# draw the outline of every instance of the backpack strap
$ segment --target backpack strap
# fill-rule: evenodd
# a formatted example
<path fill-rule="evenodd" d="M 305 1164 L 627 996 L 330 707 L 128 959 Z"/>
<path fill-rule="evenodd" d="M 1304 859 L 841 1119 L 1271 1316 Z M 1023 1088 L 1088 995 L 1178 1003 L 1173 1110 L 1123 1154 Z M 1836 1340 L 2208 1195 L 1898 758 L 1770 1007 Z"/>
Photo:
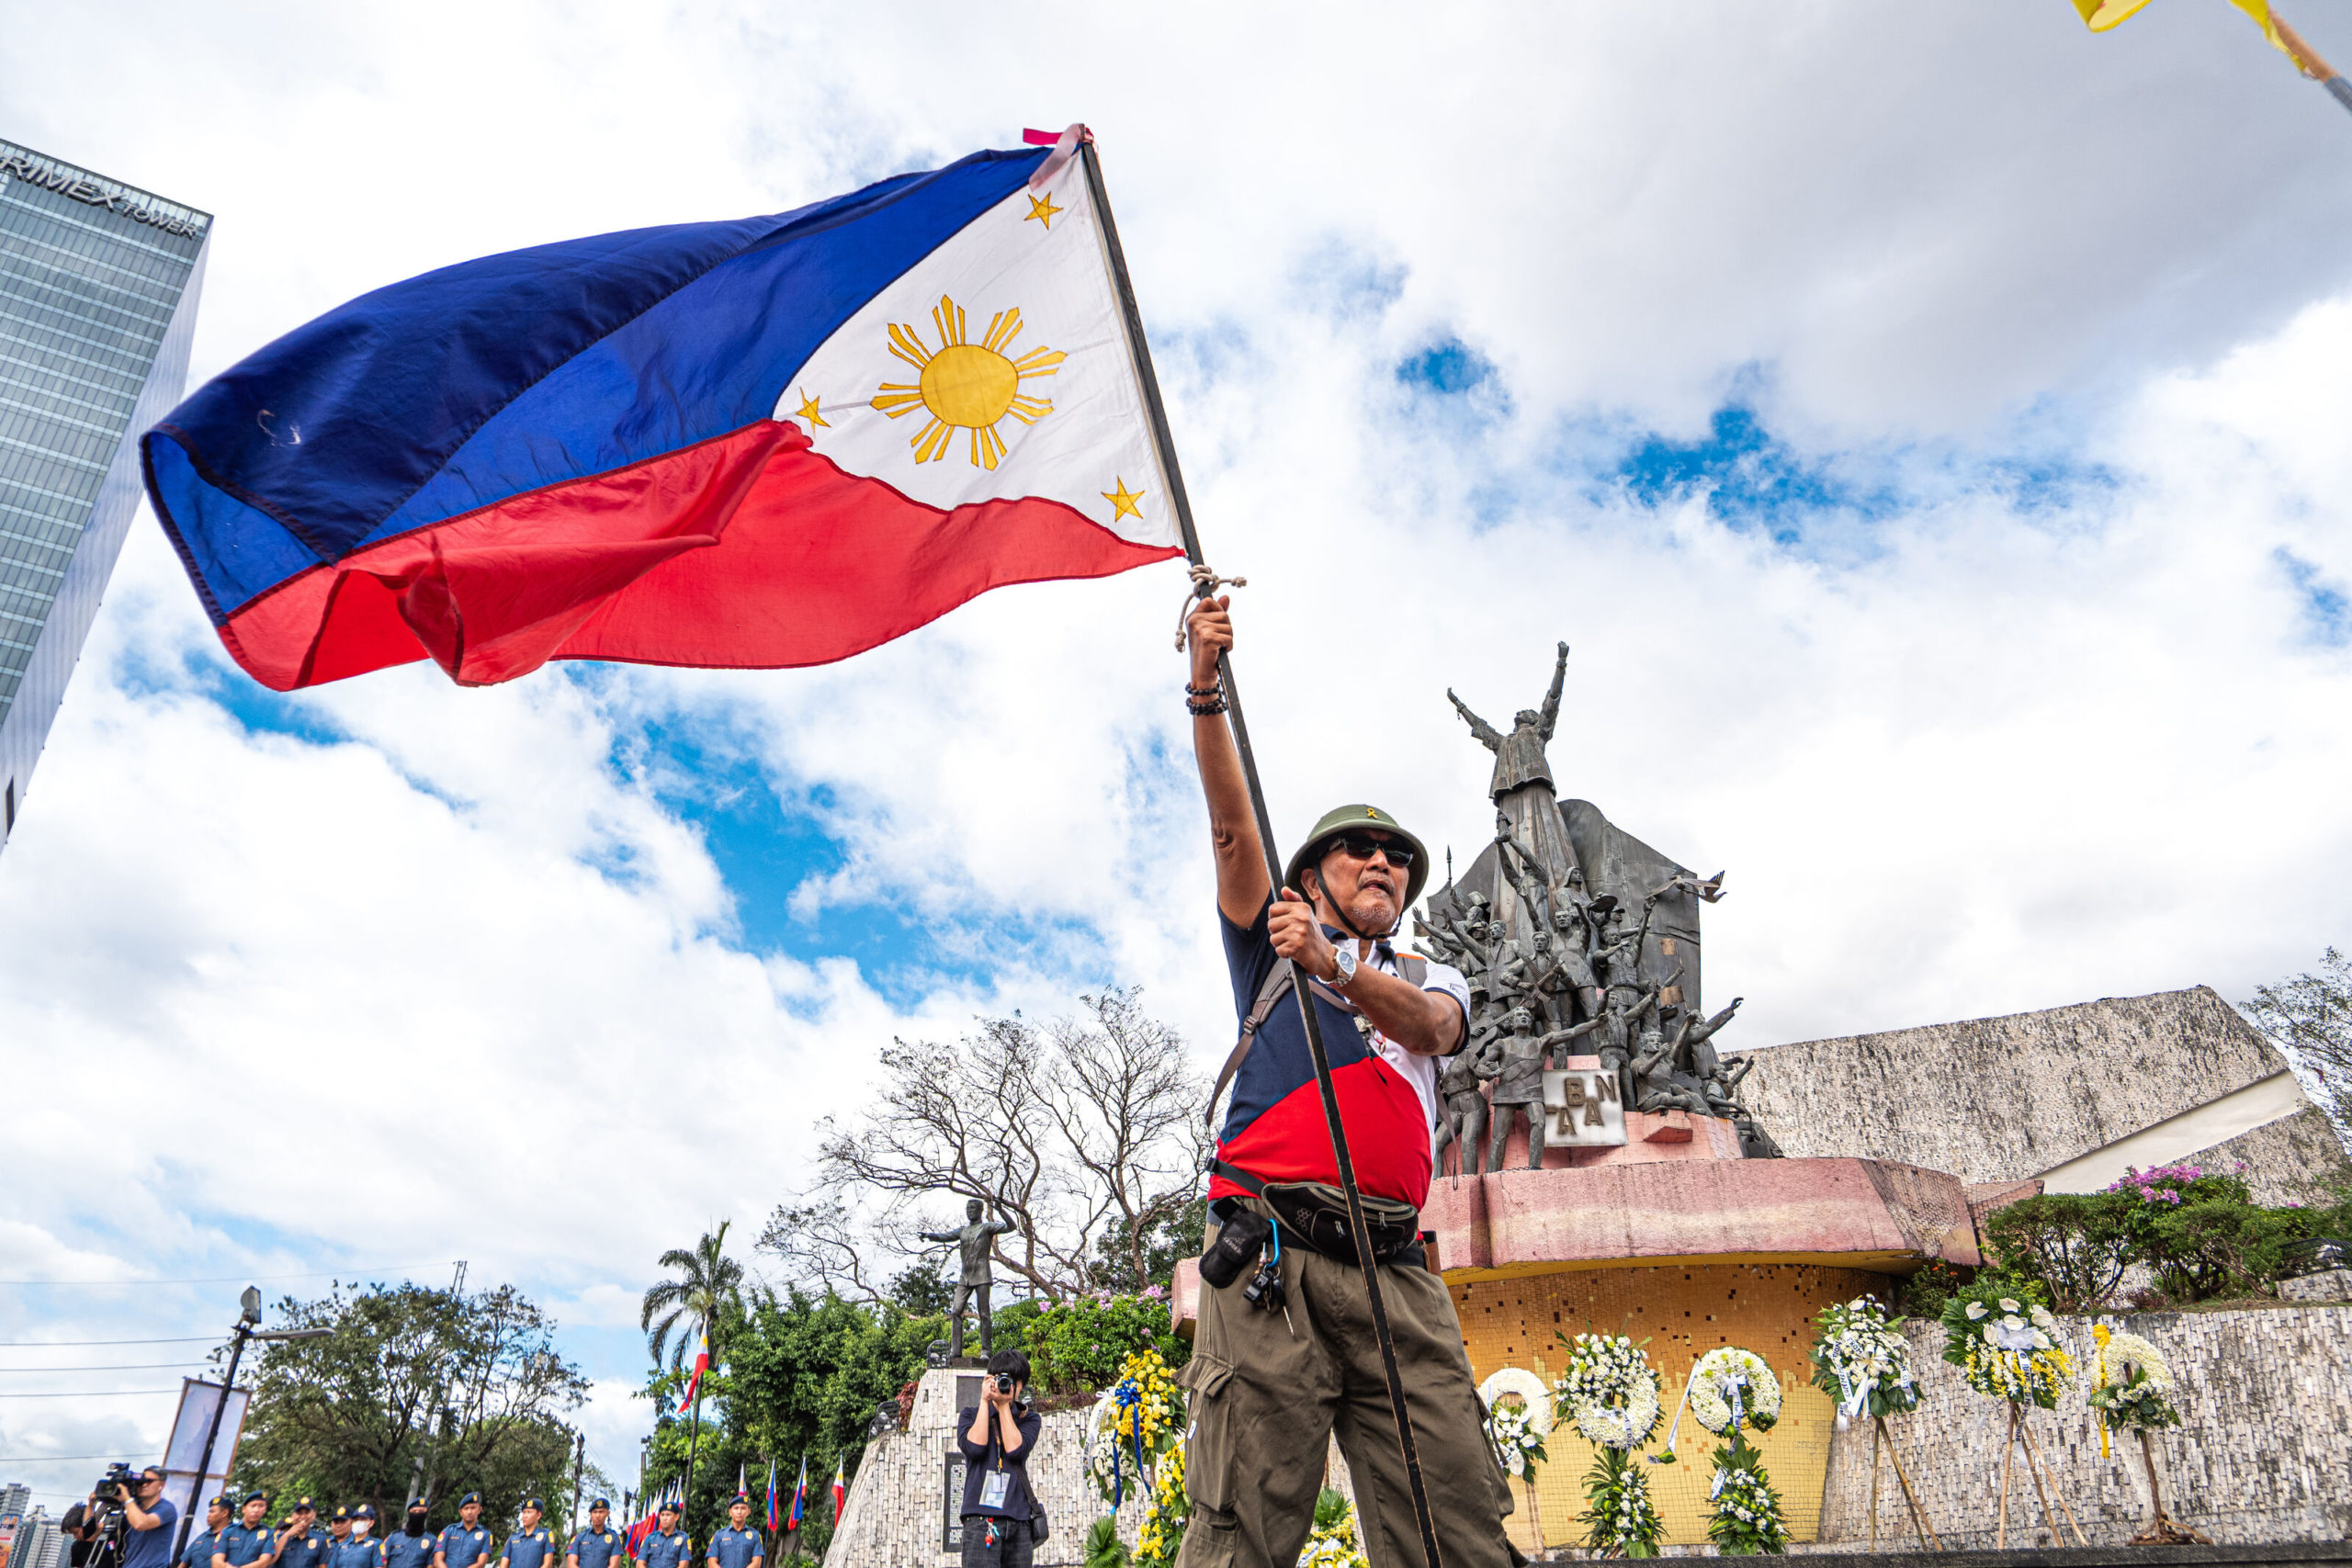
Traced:
<path fill-rule="evenodd" d="M 1296 971 L 1289 960 L 1278 958 L 1254 998 L 1250 1013 L 1243 1020 L 1237 1041 L 1222 1067 L 1204 1111 L 1204 1124 L 1214 1134 L 1216 1109 L 1248 1055 L 1257 1034 L 1274 1009 L 1296 984 Z M 1394 955 L 1401 977 L 1417 988 L 1424 988 L 1430 964 L 1419 955 L 1395 951 Z M 1345 998 L 1318 982 L 1309 981 L 1316 993 L 1345 1010 L 1357 1010 Z"/>
<path fill-rule="evenodd" d="M 1204 1112 L 1204 1123 L 1214 1134 L 1216 1109 L 1249 1052 L 1258 1032 L 1275 1007 L 1295 984 L 1295 968 L 1287 959 L 1278 959 L 1268 974 L 1240 1027 L 1239 1035 L 1222 1067 Z"/>

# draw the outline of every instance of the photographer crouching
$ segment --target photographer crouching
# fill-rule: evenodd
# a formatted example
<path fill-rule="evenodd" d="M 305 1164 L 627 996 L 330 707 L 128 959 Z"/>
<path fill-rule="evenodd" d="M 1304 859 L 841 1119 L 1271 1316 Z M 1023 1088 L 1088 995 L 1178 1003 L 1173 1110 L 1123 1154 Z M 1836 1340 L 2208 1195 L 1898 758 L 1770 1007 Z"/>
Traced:
<path fill-rule="evenodd" d="M 1395 951 L 1390 942 L 1430 873 L 1425 847 L 1385 813 L 1366 805 L 1336 807 L 1317 824 L 1273 888 L 1221 687 L 1216 655 L 1235 643 L 1228 599 L 1203 599 L 1187 616 L 1192 676 L 1186 695 L 1215 852 L 1219 920 L 1242 1032 L 1217 1087 L 1233 1087 L 1208 1194 L 1214 1228 L 1204 1252 L 1195 1353 L 1176 1380 L 1193 1393 L 1184 1482 L 1193 1506 L 1179 1568 L 1292 1568 L 1310 1530 L 1330 1438 L 1335 1436 L 1353 1479 L 1363 1542 L 1373 1568 L 1407 1568 L 1423 1557 L 1387 1385 L 1295 987 L 1310 986 L 1356 1174 L 1430 1506 L 1447 1568 L 1504 1568 L 1521 1561 L 1502 1529 L 1510 1495 L 1487 1443 L 1460 1327 L 1446 1286 L 1426 1265 L 1417 1221 L 1431 1179 L 1438 1061 L 1463 1049 L 1468 1035 L 1469 986 L 1458 970 Z M 1338 665 L 1317 670 L 1317 700 L 1343 705 L 1352 766 L 1393 755 L 1378 681 Z"/>
<path fill-rule="evenodd" d="M 134 1474 L 126 1463 L 112 1466 L 79 1510 L 83 1517 L 77 1529 L 68 1515 L 67 1528 L 83 1548 L 75 1561 L 92 1568 L 169 1568 L 178 1517 L 177 1507 L 164 1495 L 164 1473 L 154 1466 Z"/>
<path fill-rule="evenodd" d="M 956 1435 L 967 1468 L 962 1503 L 962 1568 L 1030 1568 L 1035 1544 L 1045 1534 L 1045 1517 L 1030 1489 L 1025 1467 L 1041 1427 L 1041 1419 L 1023 1397 L 1031 1365 L 1023 1353 L 1009 1349 L 998 1351 L 989 1359 L 981 1404 L 960 1412 Z"/>

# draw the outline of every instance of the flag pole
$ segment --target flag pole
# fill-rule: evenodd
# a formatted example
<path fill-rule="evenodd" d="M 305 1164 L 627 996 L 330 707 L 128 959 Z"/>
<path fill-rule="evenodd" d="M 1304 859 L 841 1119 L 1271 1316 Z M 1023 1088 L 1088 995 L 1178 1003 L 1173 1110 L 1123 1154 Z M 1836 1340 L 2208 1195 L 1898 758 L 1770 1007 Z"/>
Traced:
<path fill-rule="evenodd" d="M 2305 75 L 2319 82 L 2333 97 L 2348 111 L 2352 111 L 2352 85 L 2274 12 L 2269 17 L 2270 23 L 2291 58 Z"/>
<path fill-rule="evenodd" d="M 1381 1358 L 1404 1468 L 1428 1568 L 1441 1568 L 1442 1560 L 1379 1277 L 1320 1027 L 1307 986 L 1293 987 L 1304 1027 L 1347 1213 L 1350 1232 L 1365 1285 L 1369 1312 Z M 1205 564 L 1091 136 L 1081 130 L 1080 153 L 1122 310 L 1125 328 L 1172 509 L 1179 525 L 1188 562 L 1196 569 Z M 1283 885 L 1283 873 L 1228 650 L 1219 651 L 1218 670 L 1272 890 L 1278 895 Z M 1209 597 L 1215 587 L 1204 579 L 1197 587 L 1198 597 Z"/>

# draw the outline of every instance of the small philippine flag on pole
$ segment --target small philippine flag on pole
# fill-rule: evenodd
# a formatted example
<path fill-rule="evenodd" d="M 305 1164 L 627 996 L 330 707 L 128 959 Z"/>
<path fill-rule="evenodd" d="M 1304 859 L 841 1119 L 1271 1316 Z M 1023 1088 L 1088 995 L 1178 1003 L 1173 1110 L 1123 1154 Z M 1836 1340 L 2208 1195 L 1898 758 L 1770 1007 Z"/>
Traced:
<path fill-rule="evenodd" d="M 838 1524 L 842 1505 L 845 1498 L 845 1461 L 837 1459 L 837 1472 L 831 1486 L 831 1496 L 834 1522 Z"/>
<path fill-rule="evenodd" d="M 806 1457 L 804 1453 L 791 1506 L 788 1528 L 795 1529 L 798 1528 L 804 1516 L 806 1498 Z"/>
<path fill-rule="evenodd" d="M 783 214 L 639 230 L 554 243 L 460 264 L 377 289 L 266 345 L 198 390 L 142 438 L 148 495 L 228 652 L 259 682 L 283 692 L 430 657 L 463 685 L 505 682 L 559 658 L 725 668 L 776 668 L 833 661 L 907 633 L 993 587 L 1107 575 L 1182 555 L 1180 530 L 1090 163 L 1075 126 L 1054 147 L 986 152 Z"/>
<path fill-rule="evenodd" d="M 700 1381 L 709 1367 L 711 1360 L 707 1325 L 700 1334 L 689 1382 L 680 1399 L 680 1407 L 682 1414 L 690 1408 L 695 1396 Z"/>
<path fill-rule="evenodd" d="M 775 1532 L 781 1526 L 780 1506 L 775 1462 L 772 1456 L 765 1501 L 765 1529 L 771 1533 Z"/>

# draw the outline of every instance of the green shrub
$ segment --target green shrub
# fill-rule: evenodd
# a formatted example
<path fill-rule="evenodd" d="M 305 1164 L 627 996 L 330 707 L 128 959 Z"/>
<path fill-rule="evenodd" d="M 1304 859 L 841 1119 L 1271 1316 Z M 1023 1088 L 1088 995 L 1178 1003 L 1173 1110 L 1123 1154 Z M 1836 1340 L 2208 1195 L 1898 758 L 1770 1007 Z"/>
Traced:
<path fill-rule="evenodd" d="M 1170 1311 L 1163 1291 L 1126 1296 L 1099 1291 L 1040 1308 L 1021 1328 L 1021 1345 L 1032 1360 L 1031 1384 L 1043 1392 L 1058 1394 L 1090 1393 L 1107 1388 L 1116 1381 L 1129 1354 L 1154 1348 L 1171 1369 L 1189 1359 L 1190 1347 L 1172 1333 Z"/>
<path fill-rule="evenodd" d="M 2111 1190 L 2095 1194 L 2048 1193 L 2010 1203 L 1993 1213 L 1984 1224 L 1989 1261 L 2000 1275 L 2019 1284 L 2039 1284 L 2051 1310 L 2067 1314 L 2094 1310 L 2105 1303 L 2133 1258 L 2135 1237 L 2133 1211 L 2140 1200 Z"/>
<path fill-rule="evenodd" d="M 1939 1319 L 1949 1298 L 1970 1282 L 1976 1270 L 1938 1259 L 1928 1262 L 1903 1284 L 1897 1295 L 1895 1314 L 1900 1316 L 1920 1318 L 1931 1321 Z"/>
<path fill-rule="evenodd" d="M 2132 1243 L 2131 1257 L 2154 1271 L 2159 1290 L 2174 1305 L 2273 1290 L 2293 1243 L 2310 1234 L 2310 1213 L 2300 1208 L 2267 1208 L 2254 1203 L 2246 1184 L 2234 1174 L 2207 1171 L 2196 1166 L 2177 1165 L 2130 1172 L 2109 1190 L 2122 1200 L 2121 1218 Z"/>

